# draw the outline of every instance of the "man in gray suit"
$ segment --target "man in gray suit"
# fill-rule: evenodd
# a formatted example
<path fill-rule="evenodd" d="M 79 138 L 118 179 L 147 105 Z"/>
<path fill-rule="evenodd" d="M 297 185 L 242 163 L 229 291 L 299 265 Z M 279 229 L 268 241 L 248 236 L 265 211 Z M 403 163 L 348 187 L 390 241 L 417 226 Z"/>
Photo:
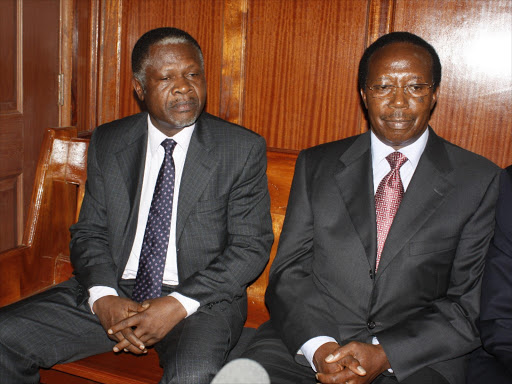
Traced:
<path fill-rule="evenodd" d="M 132 53 L 133 84 L 139 99 L 145 103 L 148 111 L 100 126 L 94 131 L 89 148 L 86 191 L 78 222 L 72 226 L 71 255 L 75 277 L 45 292 L 0 310 L 0 380 L 1 384 L 38 383 L 38 369 L 112 350 L 144 354 L 151 345 L 157 349 L 164 372 L 162 383 L 208 383 L 222 365 L 241 334 L 246 315 L 246 286 L 257 277 L 267 262 L 273 236 L 269 209 L 270 205 L 266 175 L 266 148 L 264 139 L 250 131 L 205 113 L 206 85 L 202 52 L 197 42 L 186 32 L 173 28 L 160 28 L 148 32 L 139 39 Z"/>
<path fill-rule="evenodd" d="M 405 383 L 409 384 L 440 383 L 463 384 L 468 356 L 480 343 L 475 322 L 479 312 L 480 283 L 488 244 L 493 232 L 494 205 L 497 195 L 498 167 L 486 159 L 458 147 L 440 138 L 428 124 L 432 110 L 436 104 L 441 76 L 441 63 L 434 48 L 418 36 L 403 31 L 382 36 L 366 50 L 360 63 L 359 88 L 372 130 L 361 135 L 322 145 L 301 152 L 298 158 L 287 211 L 277 255 L 271 269 L 266 298 L 272 320 L 260 328 L 253 343 L 244 355 L 261 363 L 268 371 L 273 383 Z"/>

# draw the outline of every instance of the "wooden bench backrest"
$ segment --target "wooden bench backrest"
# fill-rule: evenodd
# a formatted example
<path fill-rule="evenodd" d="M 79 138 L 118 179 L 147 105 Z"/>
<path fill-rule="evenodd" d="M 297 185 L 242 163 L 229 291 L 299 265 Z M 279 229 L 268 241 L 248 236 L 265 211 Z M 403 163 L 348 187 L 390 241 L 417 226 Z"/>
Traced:
<path fill-rule="evenodd" d="M 69 259 L 69 243 L 70 239 L 69 226 L 77 220 L 85 188 L 87 151 L 89 140 L 76 137 L 77 131 L 73 128 L 60 128 L 58 129 L 48 129 L 44 138 L 36 174 L 36 179 L 27 223 L 24 234 L 24 244 L 32 250 L 24 263 L 20 293 L 20 298 L 70 278 L 72 271 Z M 267 173 L 271 198 L 271 210 L 275 239 L 271 254 L 271 262 L 275 255 L 285 213 L 296 158 L 294 154 L 268 152 L 268 166 Z M 268 280 L 270 262 L 264 272 L 248 289 L 249 311 L 247 326 L 256 327 L 269 318 L 264 303 L 264 295 Z"/>

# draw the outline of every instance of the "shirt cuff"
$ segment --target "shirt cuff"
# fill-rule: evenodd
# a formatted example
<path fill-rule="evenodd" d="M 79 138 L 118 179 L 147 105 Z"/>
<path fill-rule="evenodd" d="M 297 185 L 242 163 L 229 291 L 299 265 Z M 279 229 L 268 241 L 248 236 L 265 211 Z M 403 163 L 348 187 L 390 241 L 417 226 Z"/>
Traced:
<path fill-rule="evenodd" d="M 195 313 L 198 309 L 200 305 L 201 304 L 197 301 L 193 299 L 187 297 L 177 292 L 173 292 L 168 296 L 171 296 L 178 300 L 183 306 L 185 309 L 187 313 L 186 318 Z"/>
<path fill-rule="evenodd" d="M 301 348 L 297 353 L 302 353 L 307 360 L 314 371 L 317 372 L 317 370 L 313 362 L 314 355 L 318 348 L 322 345 L 328 342 L 338 342 L 334 338 L 326 336 L 319 336 L 311 339 L 304 343 Z"/>
<path fill-rule="evenodd" d="M 372 343 L 373 345 L 377 345 L 380 344 L 377 338 L 377 337 L 374 336 L 372 339 Z M 389 368 L 391 369 L 388 369 L 388 372 L 393 373 L 393 369 Z"/>
<path fill-rule="evenodd" d="M 114 288 L 103 286 L 94 286 L 90 288 L 89 289 L 89 297 L 88 302 L 92 313 L 95 314 L 93 310 L 93 306 L 94 302 L 103 297 L 108 295 L 119 296 L 117 292 Z"/>

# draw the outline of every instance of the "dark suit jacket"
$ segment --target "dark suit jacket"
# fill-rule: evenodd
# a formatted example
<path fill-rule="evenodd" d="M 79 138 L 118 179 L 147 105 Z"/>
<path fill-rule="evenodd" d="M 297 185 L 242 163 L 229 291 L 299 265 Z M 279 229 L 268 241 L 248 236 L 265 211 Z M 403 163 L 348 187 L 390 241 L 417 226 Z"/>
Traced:
<path fill-rule="evenodd" d="M 250 131 L 203 112 L 198 120 L 190 143 L 183 172 L 179 194 L 176 235 L 178 272 L 180 283 L 176 291 L 199 302 L 201 307 L 228 303 L 242 325 L 246 312 L 245 288 L 262 270 L 267 262 L 273 238 L 270 214 L 270 203 L 266 175 L 266 147 L 264 139 Z M 128 259 L 135 235 L 144 169 L 148 133 L 146 112 L 100 126 L 93 133 L 89 148 L 86 190 L 78 222 L 71 229 L 71 259 L 76 277 L 86 294 L 90 287 L 99 285 L 117 288 Z"/>
<path fill-rule="evenodd" d="M 422 367 L 431 366 L 442 374 L 452 383 L 462 383 L 464 379 L 464 356 L 480 345 L 475 322 L 479 312 L 480 282 L 489 241 L 492 235 L 499 168 L 488 160 L 458 147 L 440 138 L 430 129 L 428 142 L 394 220 L 382 253 L 378 273 L 374 274 L 376 255 L 376 226 L 373 179 L 369 133 L 305 150 L 298 157 L 288 208 L 276 259 L 273 263 L 266 298 L 270 310 L 272 324 L 278 330 L 292 355 L 310 338 L 323 335 L 333 337 L 342 345 L 352 340 L 370 342 L 375 335 L 383 347 L 398 379 L 403 379 Z"/>
<path fill-rule="evenodd" d="M 475 351 L 472 358 L 468 383 L 491 383 L 495 384 L 512 383 L 512 165 L 502 172 L 498 201 L 496 209 L 496 224 L 494 236 L 488 251 L 482 285 L 481 308 L 479 327 L 484 350 Z"/>

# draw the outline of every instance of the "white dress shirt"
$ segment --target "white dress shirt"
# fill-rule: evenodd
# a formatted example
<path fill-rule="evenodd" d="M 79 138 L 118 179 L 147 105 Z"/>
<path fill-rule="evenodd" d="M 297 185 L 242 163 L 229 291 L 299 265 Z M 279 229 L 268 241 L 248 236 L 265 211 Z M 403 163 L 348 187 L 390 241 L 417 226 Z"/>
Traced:
<path fill-rule="evenodd" d="M 391 169 L 386 157 L 396 150 L 392 147 L 387 145 L 380 141 L 375 134 L 371 130 L 371 146 L 374 193 L 376 193 L 378 186 L 383 178 L 387 175 Z M 428 128 L 414 143 L 400 149 L 399 151 L 409 159 L 404 163 L 400 169 L 400 174 L 405 192 L 411 180 L 428 140 Z M 313 362 L 313 358 L 316 351 L 320 346 L 328 342 L 337 342 L 334 338 L 326 336 L 319 336 L 311 339 L 304 343 L 298 353 L 302 353 L 316 372 L 316 368 Z M 372 344 L 379 344 L 377 338 L 373 336 Z M 392 372 L 391 368 L 389 371 Z"/>
<path fill-rule="evenodd" d="M 136 232 L 131 252 L 122 277 L 124 279 L 136 279 L 145 230 L 153 195 L 159 171 L 165 156 L 165 151 L 161 144 L 167 137 L 153 125 L 148 114 L 148 139 L 145 165 Z M 190 141 L 195 125 L 183 129 L 172 137 L 177 144 L 173 152 L 173 158 L 175 166 L 175 181 L 169 241 L 163 279 L 163 284 L 174 286 L 179 284 L 179 279 L 177 265 L 176 240 L 176 220 L 181 178 Z M 89 303 L 91 310 L 95 301 L 100 298 L 107 295 L 118 295 L 117 291 L 110 287 L 96 286 L 89 289 Z M 196 312 L 199 306 L 199 302 L 173 291 L 170 296 L 175 297 L 185 308 L 187 312 L 187 317 Z"/>

